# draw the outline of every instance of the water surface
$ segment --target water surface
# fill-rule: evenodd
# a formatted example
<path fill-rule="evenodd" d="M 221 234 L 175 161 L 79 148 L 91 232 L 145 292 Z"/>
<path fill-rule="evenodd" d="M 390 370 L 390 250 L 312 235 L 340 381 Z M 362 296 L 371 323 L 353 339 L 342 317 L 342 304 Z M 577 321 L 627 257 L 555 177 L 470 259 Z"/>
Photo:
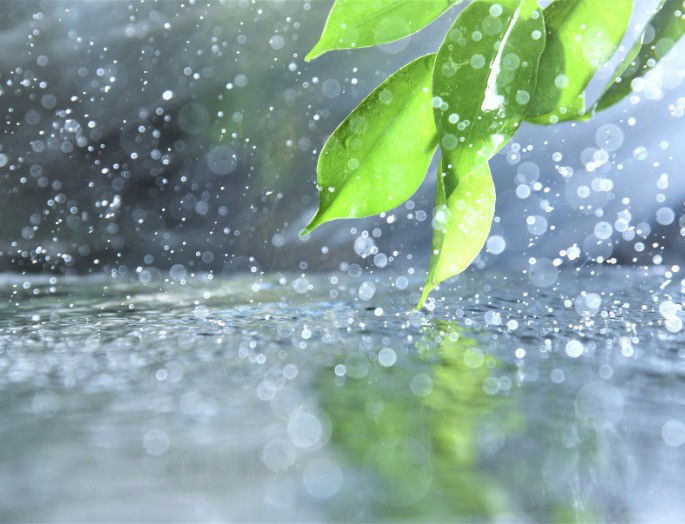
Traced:
<path fill-rule="evenodd" d="M 478 272 L 437 293 L 433 312 L 413 312 L 419 283 L 409 276 L 408 288 L 399 274 L 272 275 L 150 283 L 75 277 L 2 277 L 0 313 L 0 519 L 7 521 L 583 521 L 682 521 L 685 516 L 683 469 L 685 465 L 685 349 L 680 304 L 683 299 L 680 277 L 666 270 L 602 269 L 563 273 L 554 287 L 536 288 L 525 279 Z"/>

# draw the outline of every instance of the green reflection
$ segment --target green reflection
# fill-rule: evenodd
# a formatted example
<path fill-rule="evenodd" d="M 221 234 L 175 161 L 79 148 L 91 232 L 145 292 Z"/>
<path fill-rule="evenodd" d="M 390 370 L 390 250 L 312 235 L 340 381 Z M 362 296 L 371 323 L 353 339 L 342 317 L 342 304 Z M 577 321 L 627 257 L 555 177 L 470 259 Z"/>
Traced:
<path fill-rule="evenodd" d="M 338 386 L 328 376 L 321 381 L 323 405 L 331 417 L 333 428 L 333 442 L 355 463 L 362 464 L 365 483 L 359 493 L 351 495 L 372 500 L 375 513 L 365 517 L 410 519 L 424 517 L 439 518 L 490 519 L 513 511 L 513 504 L 496 479 L 479 469 L 479 460 L 483 454 L 496 452 L 503 444 L 507 434 L 516 432 L 523 420 L 509 398 L 485 393 L 484 384 L 499 365 L 494 358 L 483 353 L 474 339 L 468 337 L 455 323 L 435 322 L 426 328 L 416 346 L 416 357 L 386 369 L 376 363 L 361 372 L 354 366 L 356 357 L 348 358 L 354 378 L 347 378 L 344 385 Z"/>
<path fill-rule="evenodd" d="M 332 420 L 332 444 L 352 466 L 347 487 L 330 509 L 341 520 L 516 521 L 536 520 L 565 523 L 603 521 L 590 502 L 594 498 L 576 487 L 582 470 L 590 468 L 598 475 L 609 470 L 602 457 L 611 456 L 599 438 L 582 438 L 582 445 L 568 449 L 556 431 L 550 435 L 537 425 L 524 428 L 525 419 L 516 393 L 498 392 L 502 366 L 494 357 L 483 352 L 480 344 L 454 322 L 435 321 L 426 327 L 408 355 L 401 355 L 393 366 L 385 368 L 362 353 L 353 353 L 345 359 L 346 379 L 337 379 L 329 371 L 317 381 L 323 406 Z"/>

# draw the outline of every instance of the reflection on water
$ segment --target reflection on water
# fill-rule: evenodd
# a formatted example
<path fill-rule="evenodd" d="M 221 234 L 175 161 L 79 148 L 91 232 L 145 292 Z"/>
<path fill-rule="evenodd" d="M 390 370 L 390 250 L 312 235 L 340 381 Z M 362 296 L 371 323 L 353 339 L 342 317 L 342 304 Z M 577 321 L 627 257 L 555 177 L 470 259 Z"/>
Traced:
<path fill-rule="evenodd" d="M 565 277 L 554 295 L 538 294 L 511 280 L 501 287 L 496 274 L 482 280 L 466 281 L 429 315 L 412 312 L 415 298 L 389 285 L 398 275 L 377 276 L 373 299 L 363 304 L 353 298 L 363 279 L 346 275 L 307 277 L 283 275 L 149 286 L 113 280 L 57 279 L 5 279 L 0 288 L 6 299 L 0 307 L 0 518 L 10 521 L 331 521 L 538 521 L 581 522 L 614 520 L 679 521 L 684 513 L 681 497 L 685 444 L 685 370 L 682 333 L 665 330 L 655 292 L 662 283 L 658 275 L 639 275 L 623 270 L 607 270 L 599 279 L 579 282 Z M 663 292 L 680 301 L 679 290 L 666 284 Z M 642 286 L 625 289 L 627 276 Z"/>
<path fill-rule="evenodd" d="M 504 513 L 510 506 L 506 492 L 492 476 L 478 470 L 479 455 L 495 453 L 502 446 L 507 432 L 515 430 L 521 416 L 511 407 L 511 398 L 492 396 L 483 390 L 493 378 L 492 372 L 497 366 L 497 361 L 480 350 L 474 339 L 468 337 L 454 323 L 436 322 L 425 326 L 415 346 L 399 357 L 401 363 L 390 367 L 380 359 L 387 347 L 379 351 L 379 365 L 367 366 L 365 355 L 363 368 L 356 362 L 358 353 L 348 356 L 344 370 L 346 379 L 335 379 L 327 372 L 321 380 L 322 404 L 333 421 L 333 442 L 355 463 L 362 465 L 364 481 L 351 490 L 353 497 L 369 498 L 363 506 L 369 513 L 360 515 L 353 513 L 347 517 L 413 519 L 423 517 L 442 520 L 458 515 L 468 518 L 491 518 Z"/>
<path fill-rule="evenodd" d="M 364 504 L 340 506 L 344 519 L 393 519 L 448 520 L 457 516 L 462 520 L 526 520 L 526 513 L 532 512 L 543 521 L 568 522 L 586 522 L 601 520 L 589 509 L 587 501 L 564 490 L 554 495 L 548 494 L 535 503 L 537 496 L 519 483 L 537 483 L 546 492 L 553 492 L 560 481 L 560 467 L 578 467 L 578 461 L 596 465 L 596 474 L 608 467 L 600 461 L 612 458 L 611 449 L 602 433 L 594 433 L 586 438 L 579 452 L 564 452 L 562 442 L 548 442 L 546 463 L 505 461 L 506 468 L 500 467 L 505 445 L 515 453 L 524 432 L 525 419 L 517 400 L 517 386 L 506 373 L 497 375 L 501 364 L 490 355 L 484 354 L 479 343 L 454 322 L 433 321 L 423 327 L 421 338 L 403 357 L 404 365 L 388 367 L 380 358 L 387 347 L 379 352 L 379 366 L 360 365 L 358 353 L 347 356 L 348 367 L 338 368 L 336 374 L 348 377 L 343 379 L 324 374 L 321 383 L 322 405 L 333 420 L 333 442 L 353 463 L 361 465 L 363 481 L 353 487 L 348 495 Z M 595 391 L 599 398 L 605 392 Z"/>

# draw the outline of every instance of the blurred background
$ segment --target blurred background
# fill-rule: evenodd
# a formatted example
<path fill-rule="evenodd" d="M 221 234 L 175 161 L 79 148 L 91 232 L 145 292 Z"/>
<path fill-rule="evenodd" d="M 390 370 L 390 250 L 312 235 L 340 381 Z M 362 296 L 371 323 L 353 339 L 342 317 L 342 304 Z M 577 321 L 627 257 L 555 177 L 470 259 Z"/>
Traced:
<path fill-rule="evenodd" d="M 297 235 L 317 206 L 315 159 L 325 139 L 353 107 L 389 74 L 414 57 L 434 51 L 461 5 L 415 36 L 378 48 L 330 53 L 308 64 L 303 58 L 319 36 L 332 1 L 246 0 L 164 2 L 2 1 L 0 24 L 0 271 L 136 274 L 140 280 L 205 272 L 221 273 L 338 268 L 342 264 L 424 270 L 429 253 L 435 165 L 416 197 L 385 216 L 327 224 L 302 241 Z M 608 261 L 627 264 L 677 263 L 683 259 L 685 230 L 682 138 L 685 127 L 684 52 L 677 46 L 626 101 L 586 123 L 543 127 L 526 125 L 492 162 L 498 193 L 497 217 L 487 246 L 475 265 L 499 265 L 526 269 L 531 261 L 559 259 L 566 265 Z M 657 1 L 639 1 L 626 40 L 627 46 L 639 35 Z M 595 99 L 625 51 L 624 47 L 590 85 L 589 101 Z"/>
<path fill-rule="evenodd" d="M 368 219 L 327 223 L 303 240 L 297 235 L 317 207 L 315 160 L 327 136 L 372 89 L 410 59 L 435 51 L 462 4 L 413 37 L 372 49 L 331 52 L 308 64 L 303 58 L 319 37 L 332 0 L 141 0 L 137 1 L 1 0 L 0 5 L 0 290 L 0 461 L 0 522 L 293 521 L 684 522 L 685 338 L 683 309 L 685 246 L 685 88 L 685 43 L 680 42 L 623 102 L 586 123 L 543 127 L 526 124 L 492 162 L 499 202 L 490 238 L 470 274 L 449 281 L 453 293 L 433 293 L 427 313 L 413 311 L 430 251 L 435 161 L 417 195 L 391 212 Z M 635 14 L 623 47 L 590 85 L 588 99 L 594 101 L 659 1 L 635 0 Z M 621 0 L 596 0 L 602 10 Z"/>

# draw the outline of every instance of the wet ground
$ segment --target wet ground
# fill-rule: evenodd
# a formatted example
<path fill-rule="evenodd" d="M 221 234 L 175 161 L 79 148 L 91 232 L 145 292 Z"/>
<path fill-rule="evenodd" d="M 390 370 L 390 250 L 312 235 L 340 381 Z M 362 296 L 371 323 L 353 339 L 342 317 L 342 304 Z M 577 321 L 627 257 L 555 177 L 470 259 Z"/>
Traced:
<path fill-rule="evenodd" d="M 685 333 L 682 328 L 683 274 L 665 269 L 589 268 L 561 273 L 553 286 L 538 289 L 526 278 L 476 272 L 435 293 L 432 311 L 415 312 L 419 281 L 397 274 L 262 275 L 209 280 L 206 276 L 163 283 L 69 277 L 0 276 L 0 483 L 0 520 L 7 521 L 604 521 L 681 521 L 685 520 Z"/>

